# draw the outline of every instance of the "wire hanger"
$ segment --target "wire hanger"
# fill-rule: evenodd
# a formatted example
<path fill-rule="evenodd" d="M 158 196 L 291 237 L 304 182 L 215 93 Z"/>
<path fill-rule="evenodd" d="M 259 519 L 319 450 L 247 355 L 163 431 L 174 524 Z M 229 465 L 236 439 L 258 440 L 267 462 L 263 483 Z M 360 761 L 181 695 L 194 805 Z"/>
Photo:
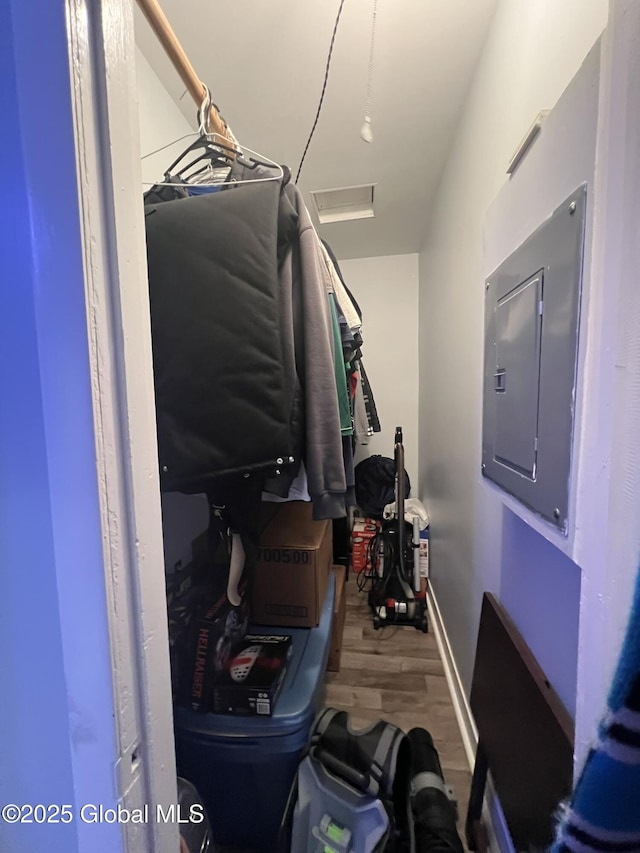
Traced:
<path fill-rule="evenodd" d="M 284 178 L 284 169 L 274 161 L 238 143 L 229 129 L 231 139 L 210 131 L 210 113 L 213 104 L 208 86 L 204 85 L 204 97 L 198 111 L 199 129 L 195 139 L 190 143 L 164 172 L 164 180 L 144 183 L 145 186 L 172 186 L 185 187 L 192 183 L 199 186 L 208 184 L 222 187 L 276 181 Z M 228 177 L 235 162 L 246 171 L 252 171 L 260 167 L 274 169 L 275 174 L 253 178 L 242 178 Z M 143 156 L 142 160 L 154 155 L 194 135 L 189 133 Z M 201 153 L 189 162 L 184 164 L 178 172 L 173 171 L 191 152 L 195 153 L 200 149 Z M 189 173 L 189 169 L 202 162 L 206 162 L 204 166 L 194 172 Z"/>

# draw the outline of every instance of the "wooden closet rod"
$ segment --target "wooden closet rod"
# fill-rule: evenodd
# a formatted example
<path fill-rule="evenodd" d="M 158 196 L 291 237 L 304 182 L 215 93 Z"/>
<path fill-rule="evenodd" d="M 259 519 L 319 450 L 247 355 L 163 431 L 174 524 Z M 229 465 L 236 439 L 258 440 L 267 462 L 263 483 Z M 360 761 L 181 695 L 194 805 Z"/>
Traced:
<path fill-rule="evenodd" d="M 137 0 L 137 3 L 194 101 L 200 107 L 205 96 L 206 90 L 204 85 L 196 73 L 188 57 L 176 36 L 167 18 L 157 0 Z M 228 139 L 229 133 L 226 123 L 214 106 L 212 106 L 210 116 L 210 128 L 212 133 L 216 133 Z"/>

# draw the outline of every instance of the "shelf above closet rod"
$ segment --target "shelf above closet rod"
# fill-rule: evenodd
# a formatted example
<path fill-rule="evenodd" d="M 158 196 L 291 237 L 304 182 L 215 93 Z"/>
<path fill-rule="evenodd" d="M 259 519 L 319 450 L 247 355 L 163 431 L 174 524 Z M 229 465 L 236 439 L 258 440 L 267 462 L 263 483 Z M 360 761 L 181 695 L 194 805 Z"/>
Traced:
<path fill-rule="evenodd" d="M 136 0 L 138 5 L 197 106 L 201 107 L 205 94 L 205 87 L 195 71 L 188 57 L 157 0 Z M 218 134 L 225 138 L 229 139 L 229 130 L 224 120 L 213 105 L 210 114 L 210 128 L 212 133 Z"/>

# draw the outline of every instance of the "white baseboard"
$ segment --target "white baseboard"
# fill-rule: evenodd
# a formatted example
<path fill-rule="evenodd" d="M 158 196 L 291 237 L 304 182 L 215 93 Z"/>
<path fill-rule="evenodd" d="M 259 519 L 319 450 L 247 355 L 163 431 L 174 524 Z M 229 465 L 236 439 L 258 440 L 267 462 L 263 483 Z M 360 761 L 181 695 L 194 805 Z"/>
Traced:
<path fill-rule="evenodd" d="M 443 663 L 445 674 L 469 766 L 472 771 L 474 765 L 478 739 L 477 729 L 473 717 L 462 683 L 438 604 L 431 584 L 429 584 L 427 596 L 430 618 L 430 627 L 433 631 Z"/>
<path fill-rule="evenodd" d="M 465 693 L 439 606 L 431 584 L 429 582 L 427 596 L 430 619 L 430 627 L 433 632 L 443 663 L 445 674 L 469 767 L 473 771 L 478 740 L 478 733 L 470 706 Z M 483 810 L 483 819 L 492 853 L 514 853 L 502 811 L 494 796 L 493 787 L 489 778 Z"/>

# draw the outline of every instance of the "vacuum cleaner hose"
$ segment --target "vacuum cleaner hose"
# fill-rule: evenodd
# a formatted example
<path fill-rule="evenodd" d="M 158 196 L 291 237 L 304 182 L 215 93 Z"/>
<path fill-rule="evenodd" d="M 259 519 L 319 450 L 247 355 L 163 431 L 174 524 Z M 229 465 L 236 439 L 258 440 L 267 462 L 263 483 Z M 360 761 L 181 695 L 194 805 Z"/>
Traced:
<path fill-rule="evenodd" d="M 429 732 L 422 728 L 413 728 L 408 734 L 412 749 L 411 792 L 411 804 L 414 818 L 416 853 L 464 853 L 464 849 L 456 828 L 456 811 L 448 796 L 438 755 Z"/>

